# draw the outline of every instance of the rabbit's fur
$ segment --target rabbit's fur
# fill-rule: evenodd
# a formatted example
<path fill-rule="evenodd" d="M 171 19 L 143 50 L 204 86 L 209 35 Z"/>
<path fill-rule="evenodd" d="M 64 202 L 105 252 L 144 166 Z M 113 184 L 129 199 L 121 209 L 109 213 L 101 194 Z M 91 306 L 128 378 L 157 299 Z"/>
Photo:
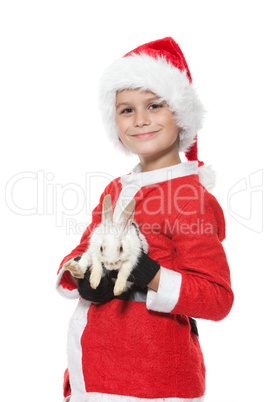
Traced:
<path fill-rule="evenodd" d="M 113 213 L 110 193 L 103 198 L 102 220 L 101 224 L 94 229 L 90 238 L 90 243 L 88 248 L 79 261 L 70 261 L 66 269 L 70 270 L 74 277 L 83 277 L 88 267 L 91 269 L 90 284 L 93 289 L 97 288 L 101 279 L 105 274 L 104 266 L 106 270 L 118 270 L 118 273 L 114 288 L 114 295 L 120 295 L 126 288 L 127 284 L 127 280 L 137 262 L 142 250 L 148 253 L 148 245 L 144 236 L 139 231 L 133 222 L 135 206 L 135 201 L 133 198 L 121 214 L 118 222 L 113 222 Z"/>

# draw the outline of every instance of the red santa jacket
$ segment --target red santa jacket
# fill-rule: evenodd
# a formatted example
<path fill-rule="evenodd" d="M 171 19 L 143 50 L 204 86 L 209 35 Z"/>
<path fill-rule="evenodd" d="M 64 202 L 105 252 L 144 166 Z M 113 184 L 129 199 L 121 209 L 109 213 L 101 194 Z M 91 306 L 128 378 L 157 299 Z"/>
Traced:
<path fill-rule="evenodd" d="M 112 198 L 115 218 L 119 215 L 131 198 L 135 198 L 136 204 L 134 219 L 149 243 L 149 256 L 161 264 L 159 291 L 148 290 L 145 304 L 141 302 L 115 299 L 105 304 L 95 304 L 81 299 L 71 320 L 68 338 L 68 370 L 66 378 L 65 400 L 73 402 L 83 401 L 118 401 L 129 402 L 154 400 L 177 401 L 202 401 L 205 390 L 205 367 L 198 339 L 191 329 L 188 317 L 207 319 L 216 321 L 224 318 L 230 311 L 233 301 L 233 295 L 230 284 L 230 275 L 225 253 L 221 243 L 225 236 L 225 224 L 222 210 L 217 201 L 199 182 L 196 162 L 186 162 L 178 165 L 149 172 L 140 172 L 136 169 L 133 173 L 114 180 L 108 185 L 92 215 L 92 222 L 85 231 L 78 246 L 63 260 L 58 273 L 57 287 L 60 293 L 69 298 L 79 297 L 78 290 L 71 285 L 68 273 L 62 270 L 63 263 L 85 251 L 88 245 L 90 233 L 101 221 L 102 200 L 106 194 L 111 194 Z"/>

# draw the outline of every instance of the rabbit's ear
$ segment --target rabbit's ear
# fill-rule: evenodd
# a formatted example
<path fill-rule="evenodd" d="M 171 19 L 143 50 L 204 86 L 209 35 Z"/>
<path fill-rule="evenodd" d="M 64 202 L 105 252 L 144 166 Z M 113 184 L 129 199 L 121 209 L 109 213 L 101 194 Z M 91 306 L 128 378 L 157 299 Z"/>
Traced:
<path fill-rule="evenodd" d="M 104 224 L 113 222 L 113 211 L 111 199 L 111 195 L 109 194 L 108 194 L 104 197 L 103 201 L 102 216 L 102 223 L 104 223 Z"/>
<path fill-rule="evenodd" d="M 123 211 L 120 216 L 119 223 L 118 221 L 119 225 L 123 228 L 123 230 L 131 226 L 132 225 L 135 209 L 135 201 L 136 200 L 132 199 Z"/>

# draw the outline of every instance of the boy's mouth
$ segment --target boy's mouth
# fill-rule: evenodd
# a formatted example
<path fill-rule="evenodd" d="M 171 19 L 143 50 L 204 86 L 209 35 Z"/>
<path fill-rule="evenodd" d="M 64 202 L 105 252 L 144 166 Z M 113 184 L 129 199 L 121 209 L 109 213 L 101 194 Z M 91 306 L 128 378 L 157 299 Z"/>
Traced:
<path fill-rule="evenodd" d="M 157 133 L 159 132 L 157 131 L 152 131 L 150 132 L 140 133 L 132 135 L 132 137 L 139 139 L 145 139 L 149 138 L 153 136 Z"/>

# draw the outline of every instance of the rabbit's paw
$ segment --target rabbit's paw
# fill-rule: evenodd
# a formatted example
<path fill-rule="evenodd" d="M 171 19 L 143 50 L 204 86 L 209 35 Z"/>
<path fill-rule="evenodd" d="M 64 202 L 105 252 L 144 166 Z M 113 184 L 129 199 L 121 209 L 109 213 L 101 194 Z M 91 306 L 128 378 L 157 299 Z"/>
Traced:
<path fill-rule="evenodd" d="M 94 272 L 94 270 L 91 270 L 91 273 L 89 281 L 90 281 L 90 287 L 91 285 L 92 289 L 96 289 L 98 287 L 101 280 L 101 276 L 98 272 Z"/>
<path fill-rule="evenodd" d="M 115 296 L 119 296 L 126 288 L 126 284 L 125 280 L 122 280 L 118 279 L 120 280 L 117 279 L 116 283 L 115 281 L 114 291 L 113 291 Z"/>
<path fill-rule="evenodd" d="M 67 262 L 63 265 L 63 269 L 70 272 L 72 276 L 79 279 L 84 278 L 84 274 L 85 272 L 80 265 L 78 261 L 74 261 L 73 259 Z"/>

